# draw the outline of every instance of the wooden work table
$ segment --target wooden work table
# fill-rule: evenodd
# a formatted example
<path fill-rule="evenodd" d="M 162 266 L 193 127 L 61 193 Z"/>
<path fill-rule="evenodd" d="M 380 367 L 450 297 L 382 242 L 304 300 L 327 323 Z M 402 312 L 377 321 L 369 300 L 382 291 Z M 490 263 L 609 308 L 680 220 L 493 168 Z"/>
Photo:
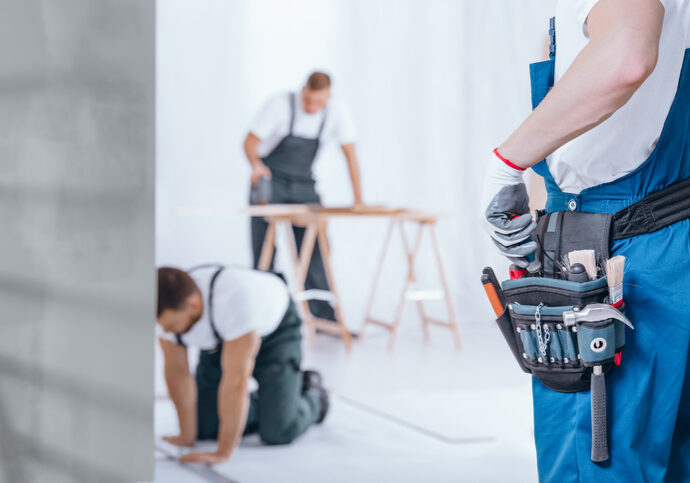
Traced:
<path fill-rule="evenodd" d="M 435 231 L 439 215 L 415 210 L 377 206 L 329 207 L 301 204 L 270 204 L 250 206 L 244 211 L 251 216 L 264 218 L 268 226 L 257 269 L 268 270 L 275 251 L 276 233 L 280 224 L 285 228 L 294 272 L 293 296 L 299 301 L 302 318 L 309 329 L 309 336 L 311 340 L 315 329 L 339 335 L 343 340 L 346 347 L 350 351 L 352 337 L 345 323 L 331 262 L 330 249 L 326 228 L 329 220 L 336 217 L 380 217 L 389 219 L 389 224 L 367 304 L 365 320 L 360 336 L 361 338 L 368 323 L 387 328 L 391 333 L 389 348 L 393 348 L 406 303 L 411 300 L 415 302 L 422 321 L 425 337 L 429 337 L 428 325 L 436 325 L 449 328 L 452 332 L 456 346 L 460 347 L 460 338 Z M 406 281 L 392 323 L 372 318 L 371 313 L 386 255 L 396 227 L 398 227 L 406 255 L 408 267 Z M 438 299 L 445 299 L 449 320 L 443 321 L 428 317 L 424 311 L 423 298 L 417 296 L 409 289 L 416 281 L 415 264 L 425 229 L 430 234 L 435 263 L 442 286 Z M 316 242 L 320 249 L 333 301 L 336 323 L 312 316 L 304 296 L 304 285 L 310 261 Z M 301 246 L 297 249 L 291 229 L 292 225 L 305 227 L 305 233 Z M 412 223 L 418 226 L 414 242 L 410 243 L 404 228 L 404 223 Z"/>

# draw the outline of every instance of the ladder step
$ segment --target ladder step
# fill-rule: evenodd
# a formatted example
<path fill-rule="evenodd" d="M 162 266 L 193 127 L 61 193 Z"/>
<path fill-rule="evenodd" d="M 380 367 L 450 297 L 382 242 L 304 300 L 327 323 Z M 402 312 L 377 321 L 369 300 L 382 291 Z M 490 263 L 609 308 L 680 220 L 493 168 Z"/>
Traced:
<path fill-rule="evenodd" d="M 439 326 L 451 328 L 454 327 L 452 323 L 448 321 L 443 321 L 438 319 L 430 318 L 429 319 L 428 317 L 424 319 L 426 323 Z"/>
<path fill-rule="evenodd" d="M 331 304 L 335 304 L 335 297 L 333 293 L 329 291 L 325 290 L 315 289 L 311 289 L 302 291 L 296 293 L 293 297 L 297 302 L 312 300 L 318 300 L 330 302 Z"/>
<path fill-rule="evenodd" d="M 441 300 L 445 298 L 444 292 L 441 290 L 408 290 L 405 295 L 406 299 L 415 301 L 428 300 Z"/>
<path fill-rule="evenodd" d="M 366 323 L 370 323 L 379 326 L 384 327 L 388 329 L 393 329 L 394 325 L 390 323 L 371 318 L 367 317 L 365 320 Z"/>

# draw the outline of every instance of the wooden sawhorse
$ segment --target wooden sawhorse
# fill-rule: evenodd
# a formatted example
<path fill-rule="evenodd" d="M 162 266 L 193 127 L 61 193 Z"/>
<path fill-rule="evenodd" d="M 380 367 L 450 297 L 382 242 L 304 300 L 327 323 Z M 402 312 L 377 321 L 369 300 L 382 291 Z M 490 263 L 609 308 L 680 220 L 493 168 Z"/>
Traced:
<path fill-rule="evenodd" d="M 345 323 L 340 299 L 337 289 L 331 262 L 330 247 L 326 231 L 328 216 L 320 213 L 318 208 L 305 205 L 268 205 L 261 207 L 251 207 L 249 212 L 265 213 L 264 219 L 268 222 L 268 226 L 257 269 L 268 270 L 275 252 L 275 242 L 278 226 L 281 225 L 285 231 L 294 272 L 293 297 L 298 301 L 305 326 L 309 329 L 308 336 L 312 342 L 315 330 L 331 333 L 341 337 L 347 350 L 351 351 L 352 341 L 352 336 Z M 336 321 L 325 320 L 312 315 L 308 305 L 308 301 L 304 298 L 305 290 L 304 286 L 313 251 L 316 243 L 318 243 L 328 282 Z M 305 227 L 305 234 L 298 252 L 292 232 L 292 225 Z"/>
<path fill-rule="evenodd" d="M 444 270 L 435 230 L 438 218 L 433 215 L 411 211 L 413 212 L 402 212 L 391 217 L 382 252 L 376 272 L 365 314 L 365 321 L 359 336 L 363 337 L 364 331 L 367 325 L 371 324 L 383 327 L 390 331 L 389 350 L 393 349 L 407 301 L 411 300 L 415 301 L 422 323 L 425 339 L 429 340 L 429 325 L 435 325 L 448 328 L 452 331 L 456 347 L 460 348 L 461 342 L 456 319 Z M 392 323 L 373 318 L 371 314 L 376 295 L 380 277 L 393 234 L 398 227 L 407 260 L 407 275 Z M 411 286 L 417 282 L 415 265 L 425 230 L 429 232 L 435 261 L 442 288 L 440 295 L 431 296 L 423 291 L 411 290 Z M 448 320 L 444 321 L 426 316 L 423 303 L 424 299 L 445 299 Z M 404 226 L 407 221 L 418 225 L 415 240 L 411 246 Z"/>

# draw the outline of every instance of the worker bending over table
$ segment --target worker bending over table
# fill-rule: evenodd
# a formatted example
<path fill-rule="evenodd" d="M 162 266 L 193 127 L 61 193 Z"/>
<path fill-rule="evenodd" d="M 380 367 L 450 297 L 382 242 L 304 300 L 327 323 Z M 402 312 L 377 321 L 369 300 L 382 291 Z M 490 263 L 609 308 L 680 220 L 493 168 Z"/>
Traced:
<path fill-rule="evenodd" d="M 301 91 L 277 94 L 270 98 L 257 115 L 244 142 L 244 150 L 252 168 L 251 183 L 255 188 L 262 178 L 270 178 L 271 192 L 269 203 L 320 203 L 320 197 L 316 191 L 312 168 L 322 142 L 333 140 L 339 143 L 347 161 L 353 190 L 355 204 L 362 204 L 359 168 L 355 148 L 355 134 L 352 120 L 344 105 L 332 100 L 330 91 L 331 81 L 327 73 L 315 72 L 310 75 Z M 314 249 L 305 283 L 305 289 L 329 290 L 318 244 Z M 259 217 L 253 217 L 251 221 L 252 246 L 255 269 L 258 265 L 267 227 L 266 221 Z M 309 309 L 314 316 L 328 320 L 336 320 L 333 308 L 328 302 L 320 300 L 309 300 Z M 293 227 L 296 244 L 300 247 L 304 234 L 304 228 Z"/>
<path fill-rule="evenodd" d="M 301 371 L 301 322 L 283 279 L 272 273 L 210 265 L 187 271 L 166 267 L 158 268 L 158 285 L 157 330 L 164 357 L 164 373 L 170 396 L 177 410 L 180 434 L 164 438 L 170 443 L 180 446 L 193 446 L 196 440 L 217 439 L 219 448 L 213 453 L 190 453 L 181 457 L 180 462 L 221 463 L 229 459 L 243 434 L 258 433 L 265 444 L 288 444 L 313 424 L 323 422 L 329 407 L 328 393 L 323 387 L 320 374 L 315 371 Z M 188 345 L 201 349 L 195 378 L 190 374 L 187 356 Z M 249 395 L 248 386 L 252 375 L 258 383 L 258 390 Z"/>

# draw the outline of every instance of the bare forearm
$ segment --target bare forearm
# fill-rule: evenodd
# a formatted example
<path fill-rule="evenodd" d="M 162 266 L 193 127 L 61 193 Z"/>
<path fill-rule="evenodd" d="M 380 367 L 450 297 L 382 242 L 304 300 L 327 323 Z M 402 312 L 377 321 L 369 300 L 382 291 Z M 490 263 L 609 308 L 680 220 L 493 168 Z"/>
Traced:
<path fill-rule="evenodd" d="M 177 411 L 181 438 L 190 443 L 196 440 L 197 432 L 197 416 L 196 412 L 197 398 L 196 383 L 191 373 L 182 376 L 170 373 L 170 371 L 166 371 L 165 377 L 169 393 Z"/>
<path fill-rule="evenodd" d="M 564 144 L 600 124 L 625 104 L 654 69 L 658 50 L 658 37 L 661 27 L 660 20 L 645 30 L 630 28 L 611 29 L 604 25 L 597 25 L 606 19 L 607 11 L 597 12 L 593 10 L 591 26 L 597 33 L 576 58 L 573 63 L 543 101 L 523 123 L 499 148 L 499 153 L 521 167 L 530 167 L 543 159 Z M 615 1 L 601 2 L 601 9 L 615 8 Z"/>
<path fill-rule="evenodd" d="M 218 435 L 218 453 L 229 457 L 235 448 L 239 443 L 245 428 L 249 404 L 248 389 L 248 381 L 238 382 L 233 382 L 221 381 L 218 396 L 218 403 L 220 424 Z"/>
<path fill-rule="evenodd" d="M 360 173 L 357 161 L 355 158 L 354 162 L 349 164 L 349 172 L 351 180 L 353 192 L 353 198 L 355 204 L 360 204 L 363 202 L 361 188 L 361 180 Z"/>
<path fill-rule="evenodd" d="M 354 203 L 358 204 L 362 203 L 361 179 L 358 158 L 356 153 L 354 144 L 342 145 L 343 151 L 347 160 L 349 175 L 351 180 L 353 192 Z"/>
<path fill-rule="evenodd" d="M 260 141 L 258 137 L 251 133 L 249 133 L 246 138 L 243 147 L 246 157 L 252 167 L 255 167 L 263 163 L 260 156 L 258 154 L 258 148 Z"/>

